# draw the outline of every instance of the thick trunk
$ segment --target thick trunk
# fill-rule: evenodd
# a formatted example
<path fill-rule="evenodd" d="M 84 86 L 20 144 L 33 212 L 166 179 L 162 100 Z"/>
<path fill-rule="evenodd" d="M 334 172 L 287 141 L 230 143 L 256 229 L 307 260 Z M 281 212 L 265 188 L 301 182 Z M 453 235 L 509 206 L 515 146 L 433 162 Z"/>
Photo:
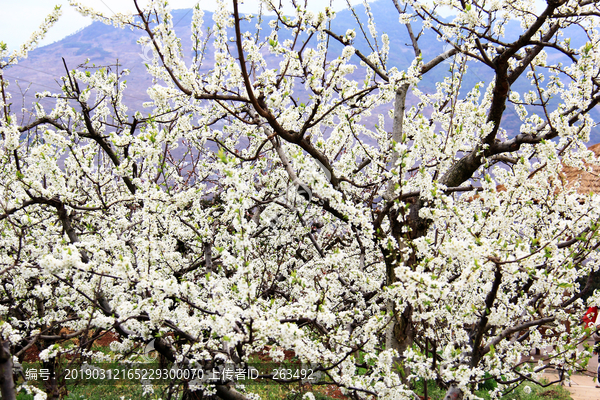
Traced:
<path fill-rule="evenodd" d="M 42 364 L 43 368 L 49 372 L 49 376 L 47 380 L 43 381 L 44 383 L 44 389 L 47 396 L 47 400 L 56 400 L 60 399 L 60 393 L 56 376 L 56 359 L 52 358 L 48 361 L 44 361 Z"/>
<path fill-rule="evenodd" d="M 447 391 L 445 396 L 443 400 L 462 400 L 463 398 L 463 394 L 462 390 L 457 387 L 453 385 Z"/>
<path fill-rule="evenodd" d="M 408 383 L 406 379 L 410 372 L 403 363 L 403 354 L 414 342 L 415 333 L 412 321 L 412 308 L 410 305 L 406 307 L 402 313 L 398 313 L 392 304 L 388 304 L 388 308 L 394 313 L 395 317 L 388 326 L 386 333 L 386 349 L 393 349 L 397 351 L 400 356 L 395 358 L 393 360 L 403 382 Z"/>
<path fill-rule="evenodd" d="M 392 208 L 388 215 L 391 227 L 391 233 L 399 247 L 399 251 L 382 248 L 387 270 L 387 284 L 391 285 L 397 280 L 393 269 L 403 262 L 406 265 L 413 265 L 417 262 L 413 254 L 406 261 L 401 255 L 403 250 L 408 246 L 407 241 L 423 235 L 426 230 L 426 224 L 418 218 L 418 213 L 421 203 L 418 199 L 409 209 L 409 215 L 399 216 L 398 211 Z M 415 333 L 412 318 L 413 308 L 407 304 L 402 311 L 397 310 L 394 304 L 389 302 L 388 309 L 394 316 L 386 331 L 386 348 L 396 350 L 400 356 L 394 360 L 403 380 L 410 373 L 402 363 L 403 354 L 414 342 Z M 403 126 L 406 98 L 410 85 L 404 84 L 398 88 L 395 95 L 392 138 L 393 144 L 402 142 L 404 134 Z M 389 181 L 384 198 L 388 201 L 393 201 L 396 181 Z M 390 168 L 395 168 L 400 155 L 393 148 L 390 163 Z M 411 231 L 408 235 L 402 232 L 402 227 L 408 223 Z"/>
<path fill-rule="evenodd" d="M 236 391 L 233 386 L 229 385 L 216 385 L 217 394 L 221 399 L 228 400 L 249 400 L 246 396 L 241 393 Z"/>
<path fill-rule="evenodd" d="M 397 281 L 394 270 L 395 267 L 403 263 L 406 266 L 413 267 L 417 262 L 416 256 L 412 253 L 408 256 L 402 255 L 408 245 L 408 242 L 424 235 L 427 229 L 427 222 L 418 217 L 418 212 L 422 205 L 421 200 L 417 200 L 409 208 L 408 215 L 401 216 L 394 210 L 390 211 L 389 218 L 391 222 L 391 228 L 392 234 L 399 246 L 399 250 L 394 250 L 382 249 L 386 261 L 387 276 L 387 284 L 390 285 Z M 394 304 L 388 304 L 388 310 L 392 312 L 394 316 L 386 332 L 386 348 L 391 348 L 397 351 L 400 357 L 394 360 L 397 364 L 401 376 L 403 380 L 410 372 L 402 365 L 403 353 L 414 344 L 415 332 L 412 316 L 414 311 L 410 304 L 406 304 L 402 310 L 398 310 Z M 411 230 L 408 234 L 401 231 L 405 224 L 409 226 Z M 404 223 L 398 220 L 404 220 Z"/>
<path fill-rule="evenodd" d="M 3 400 L 16 400 L 15 384 L 13 378 L 13 368 L 12 357 L 10 353 L 9 341 L 0 341 L 0 391 Z"/>
<path fill-rule="evenodd" d="M 215 387 L 219 398 L 223 400 L 248 400 L 248 397 L 238 391 L 230 384 L 223 385 L 218 383 Z M 155 340 L 154 346 L 156 351 L 170 361 L 175 362 L 176 358 L 173 350 L 167 342 L 160 338 Z M 179 364 L 185 366 L 189 365 L 190 361 L 185 355 Z M 187 391 L 186 396 L 199 396 L 199 394 Z"/>

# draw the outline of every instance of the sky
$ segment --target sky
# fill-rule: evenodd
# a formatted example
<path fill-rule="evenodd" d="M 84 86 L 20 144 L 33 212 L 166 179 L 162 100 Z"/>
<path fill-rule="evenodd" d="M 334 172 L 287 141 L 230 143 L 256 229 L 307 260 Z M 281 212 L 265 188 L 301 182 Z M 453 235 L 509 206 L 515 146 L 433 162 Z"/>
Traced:
<path fill-rule="evenodd" d="M 11 50 L 19 47 L 40 25 L 52 11 L 56 5 L 61 5 L 63 13 L 61 18 L 49 31 L 46 37 L 39 45 L 43 46 L 55 42 L 87 26 L 92 22 L 90 18 L 81 16 L 69 5 L 68 0 L 0 0 L 0 8 L 2 12 L 2 20 L 0 24 L 0 41 L 6 43 Z M 81 4 L 91 7 L 108 14 L 130 12 L 135 10 L 133 0 L 79 0 Z M 215 0 L 169 0 L 172 9 L 189 9 L 200 3 L 201 8 L 208 11 L 214 11 L 217 4 Z M 331 1 L 334 10 L 338 11 L 347 7 L 347 0 L 307 0 L 309 9 L 316 11 L 320 10 Z M 243 0 L 239 10 L 249 13 L 258 11 L 259 0 Z M 290 15 L 293 9 L 289 0 L 280 1 L 289 6 L 283 10 Z M 544 0 L 534 0 L 539 9 L 544 6 Z M 141 6 L 148 4 L 149 0 L 138 0 Z M 349 0 L 353 4 L 361 3 L 363 0 Z M 439 10 L 440 14 L 444 15 L 443 10 Z M 280 0 L 272 0 L 277 4 Z M 225 2 L 231 5 L 231 0 Z"/>
<path fill-rule="evenodd" d="M 0 0 L 0 7 L 3 15 L 0 27 L 0 40 L 8 45 L 8 49 L 15 49 L 28 39 L 31 33 L 35 31 L 52 11 L 56 5 L 62 5 L 63 15 L 48 33 L 46 37 L 40 44 L 42 46 L 55 42 L 83 28 L 91 23 L 91 19 L 82 16 L 73 9 L 66 0 Z M 122 12 L 135 11 L 133 0 L 79 0 L 83 4 L 109 14 Z M 191 8 L 200 3 L 201 8 L 208 11 L 214 11 L 217 3 L 212 0 L 170 0 L 171 9 L 184 9 Z M 259 0 L 245 0 L 240 7 L 241 12 L 257 12 Z M 329 3 L 329 1 L 317 0 L 308 0 L 308 8 L 314 10 L 320 9 Z M 336 11 L 346 7 L 346 0 L 333 0 L 333 7 Z M 139 4 L 143 6 L 149 2 L 145 0 L 140 0 Z M 360 0 L 351 0 L 353 4 L 361 2 Z"/>

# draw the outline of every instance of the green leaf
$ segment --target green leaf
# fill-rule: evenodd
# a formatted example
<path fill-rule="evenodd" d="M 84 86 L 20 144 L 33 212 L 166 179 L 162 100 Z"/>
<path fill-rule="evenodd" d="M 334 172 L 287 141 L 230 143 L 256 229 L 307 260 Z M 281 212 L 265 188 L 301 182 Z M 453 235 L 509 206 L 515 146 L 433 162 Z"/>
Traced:
<path fill-rule="evenodd" d="M 220 160 L 222 162 L 226 164 L 228 161 L 227 157 L 223 148 L 219 148 L 217 155 L 217 156 Z"/>

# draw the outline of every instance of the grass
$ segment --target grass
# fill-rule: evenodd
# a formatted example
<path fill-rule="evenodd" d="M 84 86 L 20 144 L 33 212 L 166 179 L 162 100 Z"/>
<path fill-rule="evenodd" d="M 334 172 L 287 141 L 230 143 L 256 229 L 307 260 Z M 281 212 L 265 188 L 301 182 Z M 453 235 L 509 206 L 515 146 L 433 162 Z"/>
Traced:
<path fill-rule="evenodd" d="M 68 394 L 64 400 L 121 400 L 138 399 L 157 400 L 165 397 L 163 391 L 164 387 L 155 387 L 155 393 L 144 396 L 142 386 L 129 384 L 120 386 L 108 385 L 73 385 L 67 388 Z M 297 384 L 276 384 L 270 383 L 260 384 L 247 385 L 247 392 L 257 393 L 264 400 L 302 400 L 303 394 L 311 390 L 316 400 L 338 400 L 338 396 L 332 397 L 327 394 L 330 388 L 321 386 L 311 388 L 306 386 L 302 388 Z M 556 385 L 545 387 L 533 384 L 522 384 L 509 394 L 502 396 L 502 400 L 571 400 L 570 393 L 564 388 Z M 437 387 L 432 380 L 428 385 L 428 400 L 442 400 L 445 394 L 444 390 Z M 475 395 L 486 400 L 490 400 L 490 389 L 486 388 L 477 391 Z M 17 400 L 33 400 L 33 396 L 21 393 L 17 396 Z M 417 383 L 417 393 L 423 395 L 422 383 Z M 526 394 L 526 386 L 530 386 L 531 392 Z"/>
<path fill-rule="evenodd" d="M 502 400 L 571 400 L 570 394 L 564 387 L 555 385 L 545 387 L 531 383 L 523 383 L 511 392 L 501 396 Z M 428 400 L 441 400 L 445 397 L 446 391 L 437 387 L 433 381 L 429 381 L 427 386 L 428 390 Z M 492 399 L 490 394 L 496 386 L 488 384 L 476 391 L 475 394 L 482 399 L 488 400 Z M 423 396 L 423 386 L 422 382 L 418 382 L 416 391 L 419 395 Z M 528 394 L 526 387 L 529 387 L 531 391 Z M 541 381 L 544 384 L 548 382 Z"/>
<path fill-rule="evenodd" d="M 158 391 L 156 395 L 144 396 L 142 388 L 139 386 L 124 386 L 120 387 L 104 385 L 102 386 L 81 386 L 71 389 L 64 399 L 69 400 L 119 400 L 123 398 L 128 400 L 131 399 L 139 399 L 156 400 L 162 397 Z M 34 396 L 21 391 L 17 396 L 17 400 L 33 400 Z"/>
<path fill-rule="evenodd" d="M 65 400 L 128 400 L 132 399 L 157 400 L 165 397 L 166 385 L 154 384 L 154 394 L 144 394 L 143 388 L 140 384 L 132 382 L 121 382 L 98 384 L 89 383 L 84 385 L 81 381 L 72 381 L 67 383 Z M 332 385 L 315 386 L 295 384 L 283 384 L 256 381 L 246 387 L 246 392 L 258 394 L 262 400 L 302 400 L 303 395 L 308 392 L 312 392 L 316 400 L 332 400 L 347 399 Z M 510 393 L 503 395 L 501 399 L 512 400 L 571 400 L 569 393 L 565 388 L 558 386 L 543 387 L 535 384 L 522 384 Z M 428 381 L 428 400 L 443 400 L 446 391 L 437 387 L 434 381 Z M 490 394 L 497 385 L 490 380 L 481 386 L 475 394 L 479 397 L 486 400 L 491 400 Z M 107 346 L 94 346 L 93 350 L 109 354 L 112 350 Z M 33 400 L 33 396 L 22 392 L 17 395 L 17 400 Z M 38 361 L 31 363 L 23 363 L 24 369 L 31 368 L 42 368 Z M 422 381 L 416 383 L 415 391 L 420 395 L 424 394 Z M 262 358 L 255 357 L 250 362 L 258 363 Z M 36 381 L 38 387 L 42 389 L 42 380 Z M 530 388 L 530 393 L 526 393 L 526 385 Z M 287 362 L 297 361 L 293 359 Z"/>
<path fill-rule="evenodd" d="M 69 388 L 68 393 L 64 400 L 115 400 L 128 399 L 136 400 L 140 399 L 149 400 L 157 400 L 165 397 L 163 389 L 155 387 L 155 393 L 144 396 L 142 387 L 138 385 L 125 385 L 121 386 L 99 385 L 81 385 Z M 307 389 L 302 390 L 296 385 L 291 386 L 273 384 L 253 385 L 247 388 L 248 392 L 259 394 L 263 400 L 301 400 Z M 337 400 L 318 391 L 323 389 L 321 388 L 311 390 L 316 400 Z M 33 396 L 23 391 L 17 395 L 17 400 L 33 400 Z"/>
<path fill-rule="evenodd" d="M 80 380 L 68 381 L 63 389 L 66 393 L 65 400 L 127 400 L 132 399 L 157 400 L 166 397 L 167 384 L 154 382 L 154 393 L 144 394 L 143 388 L 136 380 L 114 381 L 86 381 Z M 326 394 L 335 392 L 334 387 L 322 386 L 316 386 L 312 388 L 308 385 L 292 384 L 280 384 L 272 382 L 251 381 L 246 387 L 246 392 L 259 394 L 262 400 L 301 400 L 304 394 L 311 390 L 316 400 L 338 400 L 340 392 L 338 390 L 334 398 Z M 42 366 L 38 361 L 31 363 L 23 363 L 24 370 L 33 369 L 39 370 Z M 23 389 L 17 396 L 17 400 L 33 400 L 34 396 L 26 393 Z M 38 388 L 43 390 L 43 382 L 39 375 L 37 380 L 32 380 L 31 383 Z M 22 384 L 21 380 L 16 384 Z"/>

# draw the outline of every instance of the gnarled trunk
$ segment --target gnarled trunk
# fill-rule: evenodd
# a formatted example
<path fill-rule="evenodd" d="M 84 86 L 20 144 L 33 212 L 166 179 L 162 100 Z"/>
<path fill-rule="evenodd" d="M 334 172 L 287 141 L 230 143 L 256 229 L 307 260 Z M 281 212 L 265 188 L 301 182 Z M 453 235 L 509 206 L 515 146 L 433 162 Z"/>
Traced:
<path fill-rule="evenodd" d="M 463 392 L 457 387 L 453 385 L 447 391 L 445 396 L 443 400 L 462 400 L 463 398 Z"/>
<path fill-rule="evenodd" d="M 3 400 L 16 400 L 15 384 L 13 378 L 13 366 L 12 357 L 10 353 L 10 345 L 8 341 L 2 341 L 0 344 L 0 391 Z"/>

